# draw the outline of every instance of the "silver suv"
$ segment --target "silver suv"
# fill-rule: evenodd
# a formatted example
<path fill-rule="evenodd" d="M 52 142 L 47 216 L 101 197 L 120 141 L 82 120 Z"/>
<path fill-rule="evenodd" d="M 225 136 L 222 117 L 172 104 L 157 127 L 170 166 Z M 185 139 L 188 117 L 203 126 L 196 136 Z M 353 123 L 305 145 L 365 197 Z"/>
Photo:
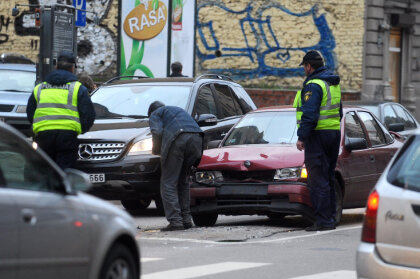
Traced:
<path fill-rule="evenodd" d="M 389 164 L 371 193 L 368 199 L 362 233 L 362 240 L 357 252 L 357 278 L 404 279 L 420 278 L 420 130 L 413 135 L 409 138 L 399 152 Z"/>
<path fill-rule="evenodd" d="M 140 271 L 139 252 L 135 238 L 136 230 L 132 218 L 125 212 L 109 203 L 96 198 L 82 192 L 89 184 L 87 175 L 75 170 L 68 170 L 64 174 L 43 152 L 37 152 L 16 130 L 0 122 L 0 278 L 89 278 L 93 279 L 112 278 L 123 278 L 138 279 Z"/>

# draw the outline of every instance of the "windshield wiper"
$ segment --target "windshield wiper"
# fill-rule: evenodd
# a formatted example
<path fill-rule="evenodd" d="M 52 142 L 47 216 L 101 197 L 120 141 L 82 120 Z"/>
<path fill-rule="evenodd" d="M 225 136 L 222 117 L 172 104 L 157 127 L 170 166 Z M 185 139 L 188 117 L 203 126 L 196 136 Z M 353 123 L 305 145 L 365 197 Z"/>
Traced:
<path fill-rule="evenodd" d="M 26 91 L 13 89 L 0 89 L 0 90 L 4 91 L 15 92 L 21 92 L 30 93 L 30 91 Z"/>
<path fill-rule="evenodd" d="M 140 115 L 122 115 L 122 117 L 127 117 L 137 119 L 141 119 L 148 118 L 148 116 Z"/>

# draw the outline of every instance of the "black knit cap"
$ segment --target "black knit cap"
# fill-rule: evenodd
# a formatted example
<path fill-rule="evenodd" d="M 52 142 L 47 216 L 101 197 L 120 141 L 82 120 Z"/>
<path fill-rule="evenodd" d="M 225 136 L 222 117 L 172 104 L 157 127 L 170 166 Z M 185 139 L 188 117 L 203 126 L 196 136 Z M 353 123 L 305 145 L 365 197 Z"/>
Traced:
<path fill-rule="evenodd" d="M 314 50 L 311 50 L 307 52 L 303 58 L 301 63 L 298 65 L 301 66 L 305 63 L 315 62 L 322 61 L 323 63 L 323 59 L 321 55 L 318 51 Z"/>

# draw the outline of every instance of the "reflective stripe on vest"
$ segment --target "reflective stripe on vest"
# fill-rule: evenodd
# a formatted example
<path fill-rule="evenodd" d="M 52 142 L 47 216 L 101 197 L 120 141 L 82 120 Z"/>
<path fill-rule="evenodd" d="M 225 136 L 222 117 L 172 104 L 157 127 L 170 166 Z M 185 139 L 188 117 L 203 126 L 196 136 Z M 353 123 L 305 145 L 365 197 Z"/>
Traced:
<path fill-rule="evenodd" d="M 80 134 L 81 132 L 81 127 L 77 104 L 78 93 L 81 83 L 76 81 L 58 86 L 49 84 L 45 82 L 36 86 L 34 90 L 34 96 L 37 103 L 37 107 L 35 111 L 33 123 L 33 130 L 36 135 L 39 131 L 52 130 L 72 130 Z"/>
<path fill-rule="evenodd" d="M 315 130 L 340 130 L 340 114 L 341 90 L 339 85 L 330 86 L 326 81 L 318 79 L 314 79 L 307 82 L 307 84 L 312 83 L 318 84 L 322 89 L 323 94 L 320 109 L 320 114 L 317 125 Z M 301 97 L 301 90 L 299 90 L 296 95 L 293 105 L 296 109 L 297 126 L 300 127 L 301 119 L 303 113 L 301 109 L 302 104 Z"/>

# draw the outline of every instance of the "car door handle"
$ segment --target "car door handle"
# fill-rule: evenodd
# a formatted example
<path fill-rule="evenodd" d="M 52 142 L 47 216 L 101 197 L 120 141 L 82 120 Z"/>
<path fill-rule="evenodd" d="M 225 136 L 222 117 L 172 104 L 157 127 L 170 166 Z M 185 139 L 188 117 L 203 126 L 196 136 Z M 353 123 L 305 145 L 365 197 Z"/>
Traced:
<path fill-rule="evenodd" d="M 228 132 L 224 132 L 220 134 L 222 136 L 220 137 L 225 137 L 227 133 Z"/>
<path fill-rule="evenodd" d="M 374 155 L 370 155 L 370 157 L 369 157 L 371 162 L 375 162 L 375 156 Z"/>
<path fill-rule="evenodd" d="M 35 225 L 37 220 L 34 210 L 25 208 L 26 209 L 22 209 L 21 213 L 23 221 L 31 225 Z"/>

